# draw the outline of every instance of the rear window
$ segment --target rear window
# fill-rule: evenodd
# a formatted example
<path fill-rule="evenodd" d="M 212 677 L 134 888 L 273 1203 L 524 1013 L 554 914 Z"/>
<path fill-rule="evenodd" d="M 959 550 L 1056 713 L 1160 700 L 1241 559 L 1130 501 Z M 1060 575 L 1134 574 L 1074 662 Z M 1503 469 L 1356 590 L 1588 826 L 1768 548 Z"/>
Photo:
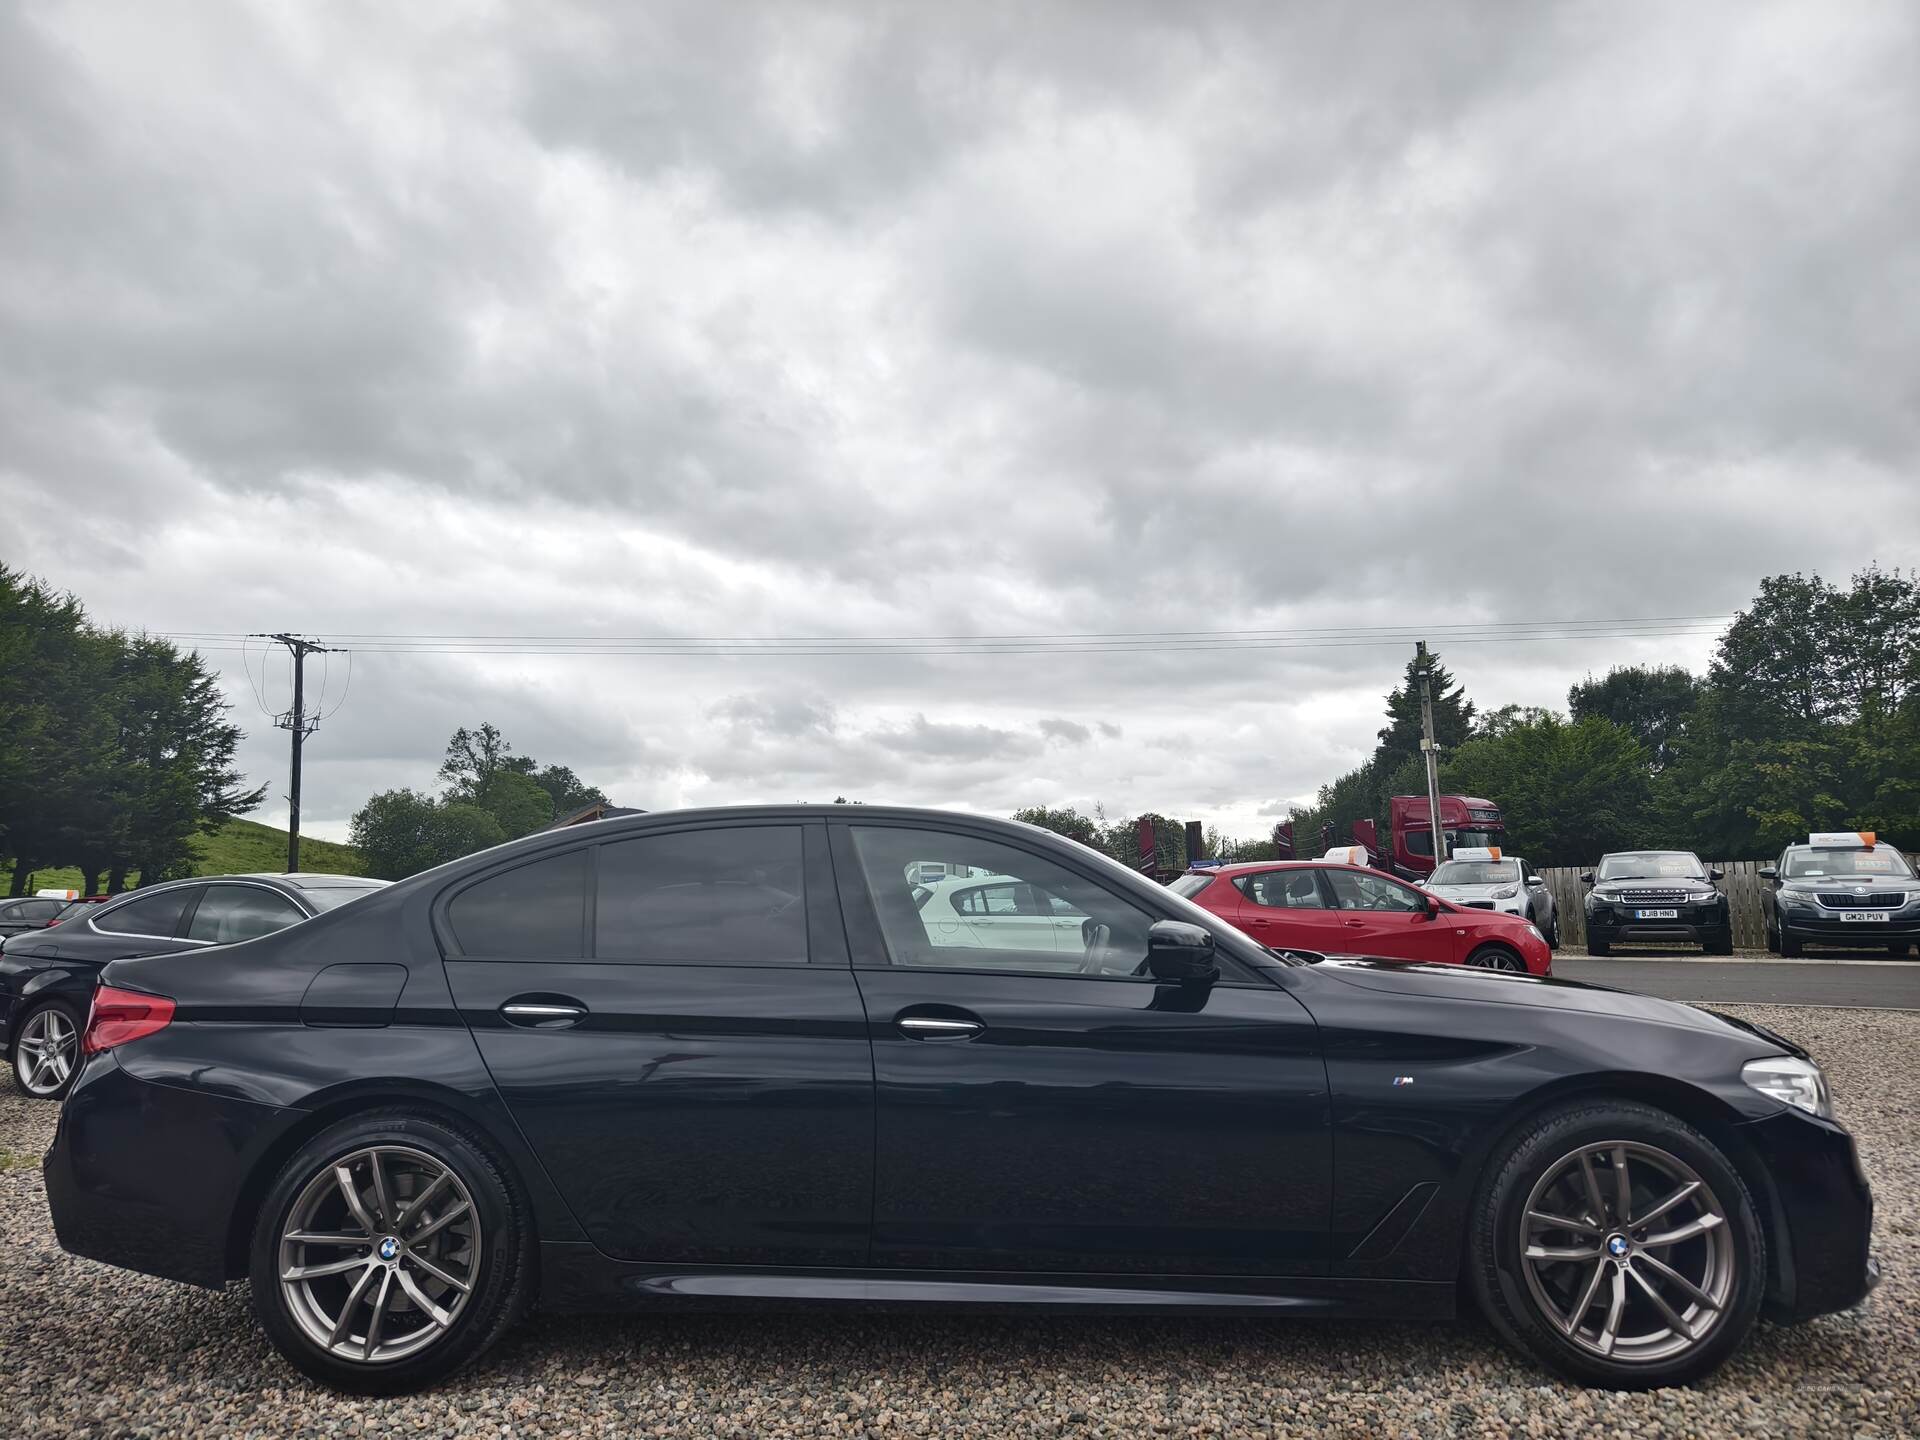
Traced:
<path fill-rule="evenodd" d="M 323 913 L 359 898 L 372 894 L 385 887 L 381 886 L 338 886 L 334 887 L 301 887 L 306 902 L 317 912 Z"/>
<path fill-rule="evenodd" d="M 1167 887 L 1174 893 L 1184 898 L 1192 899 L 1214 882 L 1215 876 L 1199 874 L 1189 874 L 1177 878 Z"/>
<path fill-rule="evenodd" d="M 137 898 L 107 909 L 92 921 L 96 929 L 110 933 L 167 938 L 173 937 L 186 906 L 199 892 L 199 887 L 188 886 Z"/>
<path fill-rule="evenodd" d="M 669 833 L 606 844 L 600 848 L 596 888 L 595 955 L 601 960 L 750 965 L 807 963 L 808 954 L 801 829 L 792 825 Z"/>

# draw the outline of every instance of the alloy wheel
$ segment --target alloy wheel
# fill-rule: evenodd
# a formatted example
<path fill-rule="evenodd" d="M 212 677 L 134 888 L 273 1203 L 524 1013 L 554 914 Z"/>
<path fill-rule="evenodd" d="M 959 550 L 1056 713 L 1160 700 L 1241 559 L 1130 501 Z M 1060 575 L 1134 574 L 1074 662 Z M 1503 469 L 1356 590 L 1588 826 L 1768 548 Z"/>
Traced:
<path fill-rule="evenodd" d="M 68 1081 L 78 1060 L 79 1038 L 77 1028 L 66 1013 L 49 1005 L 28 1018 L 15 1047 L 15 1073 L 23 1089 L 39 1098 L 57 1095 Z"/>
<path fill-rule="evenodd" d="M 1524 972 L 1524 966 L 1518 957 L 1504 950 L 1490 949 L 1471 958 L 1470 963 L 1479 968 L 1512 973 Z"/>
<path fill-rule="evenodd" d="M 383 1365 L 418 1354 L 447 1335 L 469 1301 L 478 1279 L 482 1239 L 479 1215 L 466 1185 L 447 1164 L 418 1148 L 386 1145 L 358 1149 L 327 1163 L 312 1176 L 288 1211 L 278 1246 L 278 1275 L 286 1309 L 307 1338 L 324 1353 L 349 1361 Z"/>
<path fill-rule="evenodd" d="M 1518 1233 L 1527 1286 L 1542 1314 L 1571 1344 L 1616 1364 L 1649 1364 L 1669 1360 L 1703 1343 L 1724 1318 L 1736 1286 L 1736 1261 L 1732 1229 L 1721 1203 L 1701 1177 L 1671 1153 L 1641 1142 L 1607 1141 L 1583 1146 L 1549 1166 L 1529 1195 Z"/>

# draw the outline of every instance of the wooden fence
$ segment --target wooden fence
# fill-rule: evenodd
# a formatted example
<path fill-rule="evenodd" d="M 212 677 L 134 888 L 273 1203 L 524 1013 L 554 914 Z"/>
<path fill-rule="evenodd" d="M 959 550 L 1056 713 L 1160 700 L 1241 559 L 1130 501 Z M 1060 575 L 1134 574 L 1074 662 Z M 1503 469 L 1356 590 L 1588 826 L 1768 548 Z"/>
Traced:
<path fill-rule="evenodd" d="M 1734 944 L 1739 947 L 1764 948 L 1764 913 L 1760 896 L 1769 883 L 1760 879 L 1758 871 L 1775 861 L 1707 862 L 1723 871 L 1725 877 L 1718 887 L 1729 896 Z M 1584 899 L 1589 888 L 1579 879 L 1586 867 L 1554 867 L 1536 871 L 1546 882 L 1555 899 L 1559 919 L 1562 948 L 1585 948 Z M 1910 861 L 1920 862 L 1920 857 L 1909 856 Z"/>

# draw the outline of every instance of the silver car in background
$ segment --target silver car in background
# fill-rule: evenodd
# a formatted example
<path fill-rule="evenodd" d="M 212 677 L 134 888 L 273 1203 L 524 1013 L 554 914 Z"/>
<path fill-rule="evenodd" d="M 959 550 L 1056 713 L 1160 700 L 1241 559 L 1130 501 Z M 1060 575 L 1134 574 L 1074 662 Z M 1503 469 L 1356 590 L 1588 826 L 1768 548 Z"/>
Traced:
<path fill-rule="evenodd" d="M 1557 907 L 1553 895 L 1542 878 L 1523 859 L 1499 849 L 1457 849 L 1452 857 L 1437 867 L 1424 887 L 1455 904 L 1519 916 L 1533 922 L 1550 945 L 1559 948 Z"/>

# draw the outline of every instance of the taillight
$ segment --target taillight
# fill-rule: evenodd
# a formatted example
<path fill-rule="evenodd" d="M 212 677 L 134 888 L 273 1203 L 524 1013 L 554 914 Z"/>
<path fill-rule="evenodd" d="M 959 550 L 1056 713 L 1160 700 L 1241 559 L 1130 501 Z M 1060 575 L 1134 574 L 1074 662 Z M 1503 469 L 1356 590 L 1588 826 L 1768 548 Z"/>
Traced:
<path fill-rule="evenodd" d="M 82 1046 L 84 1055 L 99 1053 L 158 1032 L 170 1023 L 175 1009 L 173 999 L 102 986 L 95 991 Z"/>

